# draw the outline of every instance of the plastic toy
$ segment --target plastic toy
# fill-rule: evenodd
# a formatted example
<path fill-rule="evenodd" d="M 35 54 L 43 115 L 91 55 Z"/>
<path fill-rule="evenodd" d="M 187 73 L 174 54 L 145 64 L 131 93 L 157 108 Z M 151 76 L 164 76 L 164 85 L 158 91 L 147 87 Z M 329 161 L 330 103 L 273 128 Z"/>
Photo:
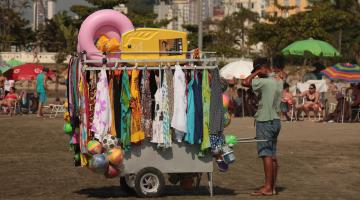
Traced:
<path fill-rule="evenodd" d="M 186 59 L 186 53 L 175 53 L 178 52 L 187 52 L 187 41 L 186 32 L 182 32 L 173 30 L 160 29 L 152 28 L 140 28 L 124 33 L 122 36 L 122 41 L 121 50 L 125 53 L 121 55 L 121 59 L 144 59 L 148 60 L 165 59 Z M 146 64 L 151 65 L 154 63 L 147 63 Z M 138 53 L 143 52 L 145 53 Z"/>
<path fill-rule="evenodd" d="M 95 172 L 100 173 L 105 173 L 107 171 L 109 164 L 109 163 L 105 155 L 106 154 L 97 154 L 93 155 L 89 162 L 89 168 Z"/>
<path fill-rule="evenodd" d="M 225 135 L 225 143 L 231 147 L 237 143 L 237 137 L 233 135 Z"/>
<path fill-rule="evenodd" d="M 104 136 L 101 142 L 103 146 L 104 149 L 109 150 L 111 149 L 119 146 L 118 144 L 118 140 L 115 136 L 108 134 Z"/>
<path fill-rule="evenodd" d="M 95 140 L 90 140 L 87 145 L 88 153 L 93 154 L 98 154 L 102 152 L 102 145 L 100 144 L 101 143 Z"/>
<path fill-rule="evenodd" d="M 223 107 L 227 109 L 229 107 L 230 101 L 230 97 L 228 95 L 224 94 L 223 95 Z"/>
<path fill-rule="evenodd" d="M 65 133 L 70 135 L 72 132 L 72 127 L 70 123 L 68 122 L 67 121 L 64 125 L 64 129 L 63 127 Z"/>
<path fill-rule="evenodd" d="M 114 166 L 111 165 L 111 163 L 108 167 L 107 171 L 105 173 L 105 177 L 108 178 L 113 178 L 117 177 L 120 173 L 119 169 Z"/>
<path fill-rule="evenodd" d="M 86 51 L 89 59 L 102 59 L 102 54 L 95 46 L 94 42 L 103 35 L 110 39 L 115 37 L 119 41 L 121 41 L 121 35 L 126 32 L 134 29 L 132 22 L 124 15 L 117 11 L 109 9 L 100 10 L 95 12 L 86 18 L 82 24 L 79 31 L 78 38 L 78 52 Z M 112 55 L 109 57 L 119 57 L 119 55 Z"/>
<path fill-rule="evenodd" d="M 119 148 L 112 148 L 114 149 L 110 149 L 107 153 L 107 157 L 110 163 L 116 166 L 122 163 L 123 159 L 123 154 L 121 149 Z"/>
<path fill-rule="evenodd" d="M 103 35 L 97 40 L 96 44 L 96 48 L 100 51 L 103 52 L 107 51 L 106 50 L 105 46 L 106 44 L 109 40 L 109 38 L 104 35 Z"/>

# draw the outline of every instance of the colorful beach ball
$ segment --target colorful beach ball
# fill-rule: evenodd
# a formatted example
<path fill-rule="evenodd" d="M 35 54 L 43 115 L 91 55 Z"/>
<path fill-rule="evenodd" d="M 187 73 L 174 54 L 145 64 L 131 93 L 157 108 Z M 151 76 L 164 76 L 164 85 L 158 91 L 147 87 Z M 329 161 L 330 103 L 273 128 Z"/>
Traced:
<path fill-rule="evenodd" d="M 108 167 L 107 171 L 105 173 L 105 177 L 110 178 L 114 178 L 118 176 L 120 172 L 118 168 L 110 164 Z"/>
<path fill-rule="evenodd" d="M 70 123 L 68 122 L 66 123 L 65 123 L 63 128 L 65 133 L 70 135 L 72 132 L 72 127 Z"/>
<path fill-rule="evenodd" d="M 111 149 L 119 146 L 118 141 L 118 139 L 114 136 L 110 134 L 108 134 L 104 136 L 101 142 L 102 142 L 103 148 L 107 149 L 105 150 L 109 150 Z"/>
<path fill-rule="evenodd" d="M 223 94 L 222 98 L 223 96 L 223 106 L 224 108 L 228 108 L 230 103 L 230 97 L 228 95 L 224 94 Z"/>
<path fill-rule="evenodd" d="M 88 153 L 93 154 L 100 154 L 102 151 L 102 147 L 101 143 L 95 140 L 90 140 L 87 145 L 87 147 Z"/>
<path fill-rule="evenodd" d="M 121 149 L 119 148 L 112 148 L 114 149 L 110 149 L 107 153 L 107 158 L 111 164 L 115 165 L 116 166 L 121 164 L 123 160 L 123 154 Z"/>
<path fill-rule="evenodd" d="M 107 171 L 109 164 L 109 163 L 105 155 L 103 154 L 97 154 L 93 155 L 89 162 L 89 168 L 93 171 L 99 173 L 105 173 Z"/>

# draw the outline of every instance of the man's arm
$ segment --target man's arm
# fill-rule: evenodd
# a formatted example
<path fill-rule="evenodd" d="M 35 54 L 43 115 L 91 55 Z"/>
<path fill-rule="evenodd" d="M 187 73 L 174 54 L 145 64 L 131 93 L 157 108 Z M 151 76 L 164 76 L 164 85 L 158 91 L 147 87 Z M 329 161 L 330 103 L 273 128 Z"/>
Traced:
<path fill-rule="evenodd" d="M 251 87 L 251 83 L 254 78 L 258 75 L 259 71 L 258 69 L 256 72 L 255 70 L 255 72 L 251 74 L 242 81 L 242 85 L 245 87 L 249 87 L 249 88 Z"/>
<path fill-rule="evenodd" d="M 44 83 L 43 84 L 46 91 L 47 89 L 47 84 L 46 83 L 47 79 L 47 75 L 45 75 L 44 79 Z"/>

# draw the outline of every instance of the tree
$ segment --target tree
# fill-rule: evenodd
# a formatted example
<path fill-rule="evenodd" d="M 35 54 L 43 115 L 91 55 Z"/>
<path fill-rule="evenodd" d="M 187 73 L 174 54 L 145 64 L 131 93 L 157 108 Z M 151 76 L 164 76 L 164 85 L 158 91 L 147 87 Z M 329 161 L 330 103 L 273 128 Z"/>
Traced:
<path fill-rule="evenodd" d="M 22 13 L 27 4 L 22 1 L 8 1 L 6 2 L 0 2 L 0 38 L 1 42 L 0 49 L 2 51 L 9 51 L 11 46 L 15 46 L 19 50 L 26 47 L 30 43 L 35 40 L 35 36 L 31 29 L 29 25 L 29 21 L 22 18 Z"/>
<path fill-rule="evenodd" d="M 229 16 L 227 16 L 221 21 L 217 24 L 218 30 L 215 32 L 211 33 L 213 41 L 213 44 L 210 44 L 210 49 L 215 51 L 224 56 L 241 56 L 249 54 L 250 48 L 247 42 L 248 38 L 249 31 L 250 31 L 254 22 L 255 24 L 258 20 L 258 14 L 242 7 L 238 12 L 236 12 Z"/>
<path fill-rule="evenodd" d="M 359 12 L 353 9 L 355 13 L 350 13 L 337 7 L 339 6 L 328 1 L 324 0 L 322 1 L 314 1 L 309 11 L 296 14 L 287 18 L 269 17 L 267 22 L 255 24 L 253 29 L 250 34 L 250 41 L 252 44 L 263 43 L 265 50 L 264 54 L 271 57 L 277 54 L 279 54 L 282 49 L 294 41 L 303 39 L 312 38 L 326 41 L 332 44 L 340 50 L 343 55 L 343 60 L 351 60 L 357 52 L 350 53 L 351 49 L 350 47 L 356 47 L 354 43 L 360 34 L 359 18 L 357 17 Z"/>
<path fill-rule="evenodd" d="M 78 5 L 74 5 L 69 9 L 73 12 L 78 16 L 78 20 L 74 20 L 74 25 L 78 28 L 80 28 L 81 23 L 85 20 L 85 18 L 89 16 L 92 13 L 98 10 L 105 9 L 111 9 L 116 6 L 120 4 L 125 4 L 129 1 L 127 0 L 85 0 L 92 6 Z"/>

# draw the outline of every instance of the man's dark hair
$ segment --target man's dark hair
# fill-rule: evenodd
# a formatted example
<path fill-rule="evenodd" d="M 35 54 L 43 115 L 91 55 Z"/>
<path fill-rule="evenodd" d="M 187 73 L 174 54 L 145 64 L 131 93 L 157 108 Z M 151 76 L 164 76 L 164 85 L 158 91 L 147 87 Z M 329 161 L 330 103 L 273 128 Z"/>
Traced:
<path fill-rule="evenodd" d="M 312 88 L 316 89 L 316 85 L 314 84 L 310 84 L 310 87 L 314 87 Z"/>
<path fill-rule="evenodd" d="M 285 60 L 283 56 L 281 55 L 276 55 L 273 60 L 273 64 L 274 68 L 283 69 L 284 69 L 285 65 Z"/>
<path fill-rule="evenodd" d="M 47 73 L 49 72 L 49 69 L 45 67 L 44 69 L 43 67 L 43 71 Z"/>
<path fill-rule="evenodd" d="M 269 67 L 269 60 L 267 58 L 263 57 L 258 57 L 260 58 L 256 58 L 253 62 L 253 69 L 252 73 L 254 72 L 258 69 L 263 66 Z"/>
<path fill-rule="evenodd" d="M 283 87 L 283 89 L 286 89 L 290 87 L 288 83 L 284 82 Z"/>

